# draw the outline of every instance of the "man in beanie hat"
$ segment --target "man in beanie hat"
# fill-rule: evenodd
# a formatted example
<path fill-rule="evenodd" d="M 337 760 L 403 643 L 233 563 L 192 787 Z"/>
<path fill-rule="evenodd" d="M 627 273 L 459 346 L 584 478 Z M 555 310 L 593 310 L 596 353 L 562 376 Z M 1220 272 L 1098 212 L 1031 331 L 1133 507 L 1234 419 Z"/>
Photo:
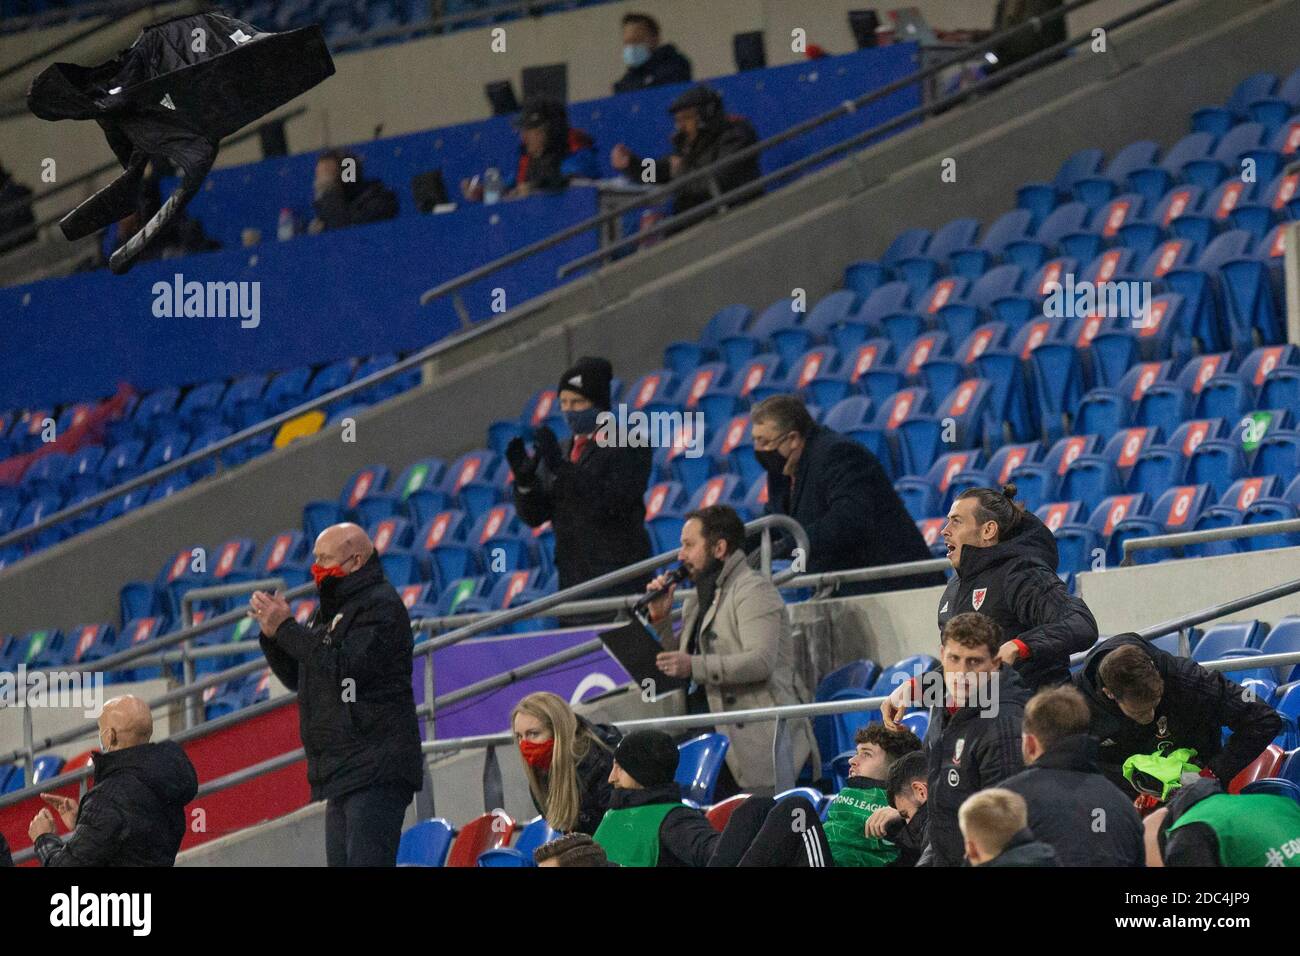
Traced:
<path fill-rule="evenodd" d="M 631 732 L 618 745 L 609 779 L 614 788 L 609 808 L 593 838 L 605 851 L 610 860 L 622 866 L 637 867 L 702 867 L 707 865 L 721 837 L 702 812 L 683 803 L 679 786 L 674 780 L 679 758 L 678 748 L 667 734 L 655 729 Z"/>
<path fill-rule="evenodd" d="M 572 436 L 561 443 L 547 425 L 534 431 L 534 454 L 530 456 L 521 438 L 512 439 L 505 453 L 514 476 L 514 500 L 518 516 L 532 528 L 551 521 L 555 532 L 555 561 L 562 590 L 652 556 L 651 545 L 646 526 L 643 500 L 651 470 L 653 450 L 649 447 L 622 447 L 597 440 L 598 414 L 610 410 L 612 367 L 606 358 L 583 357 L 562 375 L 558 385 L 558 402 Z M 610 594 L 626 594 L 645 589 L 648 576 L 609 590 Z"/>
<path fill-rule="evenodd" d="M 611 153 L 611 166 L 627 178 L 653 185 L 662 185 L 693 171 L 712 165 L 756 143 L 759 136 L 746 118 L 726 115 L 721 95 L 706 85 L 697 85 L 682 94 L 668 107 L 676 128 L 671 140 L 673 152 L 647 165 L 623 143 L 616 144 Z M 703 177 L 683 185 L 673 197 L 672 214 L 676 216 L 703 204 L 715 196 L 710 183 L 715 180 L 719 193 L 727 193 L 761 177 L 757 153 L 728 164 L 711 177 Z M 756 188 L 740 197 L 733 205 L 761 196 L 762 188 Z"/>

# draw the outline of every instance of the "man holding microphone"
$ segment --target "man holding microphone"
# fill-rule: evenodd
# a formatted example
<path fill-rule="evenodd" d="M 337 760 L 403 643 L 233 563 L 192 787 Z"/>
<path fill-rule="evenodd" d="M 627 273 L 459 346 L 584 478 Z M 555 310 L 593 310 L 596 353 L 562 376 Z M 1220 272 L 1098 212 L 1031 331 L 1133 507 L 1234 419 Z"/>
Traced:
<path fill-rule="evenodd" d="M 783 600 L 771 581 L 748 565 L 743 547 L 745 532 L 740 516 L 730 506 L 714 505 L 690 513 L 684 523 L 678 557 L 697 589 L 685 599 L 681 631 L 673 634 L 670 614 L 676 583 L 665 573 L 647 587 L 664 593 L 648 605 L 650 619 L 664 649 L 656 658 L 658 669 L 671 678 L 689 678 L 688 713 L 696 714 L 791 705 L 809 700 L 795 669 L 793 642 Z M 771 794 L 775 788 L 772 729 L 770 723 L 720 724 L 716 731 L 728 737 L 730 745 L 715 793 L 718 800 L 739 792 Z M 817 754 L 809 722 L 803 719 L 790 724 L 794 772 Z"/>

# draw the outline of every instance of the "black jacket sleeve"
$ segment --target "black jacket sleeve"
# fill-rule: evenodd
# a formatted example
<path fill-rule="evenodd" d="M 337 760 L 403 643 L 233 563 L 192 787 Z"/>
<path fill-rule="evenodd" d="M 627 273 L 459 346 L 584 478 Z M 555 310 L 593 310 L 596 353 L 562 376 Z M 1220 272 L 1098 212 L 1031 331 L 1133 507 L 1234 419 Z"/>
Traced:
<path fill-rule="evenodd" d="M 3 834 L 4 833 L 0 833 L 0 867 L 13 867 L 14 865 L 9 845 Z"/>
<path fill-rule="evenodd" d="M 1209 670 L 1190 660 L 1170 656 L 1176 681 L 1175 687 L 1166 687 L 1166 693 L 1190 694 L 1204 715 L 1206 723 L 1216 727 L 1228 727 L 1231 733 L 1222 750 L 1205 764 L 1226 787 L 1237 774 L 1259 756 L 1282 730 L 1284 725 L 1281 716 L 1268 704 L 1257 700 L 1242 687 L 1219 672 Z"/>
<path fill-rule="evenodd" d="M 750 146 L 757 142 L 757 135 L 753 127 L 748 121 L 736 120 L 729 123 L 719 137 L 714 156 L 714 161 L 721 161 Z M 726 165 L 720 171 L 717 177 L 720 191 L 726 193 L 743 185 L 752 179 L 752 159 L 746 158 Z"/>
<path fill-rule="evenodd" d="M 721 836 L 720 832 L 714 829 L 704 814 L 687 806 L 669 812 L 660 825 L 661 852 L 666 851 L 688 867 L 706 867 Z"/>
<path fill-rule="evenodd" d="M 109 865 L 115 859 L 125 827 L 125 821 L 115 807 L 106 800 L 94 801 L 88 800 L 83 803 L 73 832 L 65 840 L 53 834 L 45 834 L 38 838 L 34 846 L 35 854 L 45 867 L 85 867 Z"/>
<path fill-rule="evenodd" d="M 275 638 L 269 638 L 262 633 L 259 637 L 259 644 L 273 673 L 290 691 L 298 692 L 298 662 L 278 645 Z M 290 621 L 286 621 L 281 627 L 279 634 L 289 625 Z"/>
<path fill-rule="evenodd" d="M 1217 838 L 1213 830 L 1209 825 L 1201 823 L 1190 823 L 1175 830 L 1167 839 L 1163 853 L 1163 861 L 1167 867 L 1217 867 L 1221 865 L 1218 850 Z"/>
<path fill-rule="evenodd" d="M 1098 639 L 1098 627 L 1090 610 L 1080 598 L 1071 595 L 1054 570 L 1029 562 L 1020 562 L 1007 574 L 1008 599 L 1018 620 L 1033 625 L 1017 636 L 1029 649 L 1031 658 L 1043 664 L 1054 662 L 1068 667 L 1070 655 L 1088 650 Z"/>

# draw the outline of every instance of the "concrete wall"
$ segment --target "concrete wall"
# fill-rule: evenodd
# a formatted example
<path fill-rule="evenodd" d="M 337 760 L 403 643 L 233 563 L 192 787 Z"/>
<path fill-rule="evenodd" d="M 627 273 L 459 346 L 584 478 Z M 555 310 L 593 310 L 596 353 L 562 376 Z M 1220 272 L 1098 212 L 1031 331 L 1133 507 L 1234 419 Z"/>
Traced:
<path fill-rule="evenodd" d="M 380 127 L 387 136 L 486 118 L 490 112 L 483 85 L 508 78 L 522 96 L 521 70 L 528 66 L 567 63 L 571 101 L 607 96 L 622 70 L 619 20 L 629 10 L 649 12 L 660 20 L 666 41 L 675 43 L 693 61 L 694 75 L 701 79 L 734 73 L 732 37 L 739 32 L 764 31 L 769 65 L 787 64 L 803 58 L 791 49 L 791 30 L 804 28 L 809 41 L 838 54 L 856 49 L 846 11 L 864 7 L 860 0 L 708 0 L 630 0 L 505 23 L 506 50 L 493 53 L 491 28 L 465 30 L 336 56 L 337 75 L 279 112 L 306 107 L 308 114 L 288 124 L 288 144 L 293 153 L 371 139 Z M 60 179 L 70 178 L 113 158 L 94 123 L 48 123 L 26 115 L 0 123 L 6 165 L 35 188 L 43 158 L 56 158 Z M 82 63 L 100 62 L 131 42 L 141 26 L 157 17 L 143 13 L 0 82 L 0 105 L 21 99 L 32 76 L 53 59 Z M 986 28 L 992 23 L 995 0 L 922 0 L 917 4 L 932 24 L 941 29 Z M 0 40 L 0 65 L 14 61 L 82 27 L 81 23 Z M 1127 0 L 1103 0 L 1070 18 L 1071 32 L 1080 32 L 1118 15 L 1131 5 Z M 254 139 L 222 152 L 219 166 L 261 159 L 260 145 Z M 36 205 L 39 217 L 61 213 L 73 205 L 67 196 Z"/>

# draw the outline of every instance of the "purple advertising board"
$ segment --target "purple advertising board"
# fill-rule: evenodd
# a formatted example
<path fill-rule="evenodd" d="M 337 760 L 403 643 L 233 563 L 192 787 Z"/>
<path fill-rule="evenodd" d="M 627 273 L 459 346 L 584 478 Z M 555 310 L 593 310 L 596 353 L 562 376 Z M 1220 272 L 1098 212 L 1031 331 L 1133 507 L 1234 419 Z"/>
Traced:
<path fill-rule="evenodd" d="M 536 691 L 551 691 L 573 704 L 630 683 L 631 677 L 611 655 L 602 649 L 500 688 L 437 709 L 435 737 L 446 738 L 497 733 L 508 729 L 510 712 L 521 697 Z M 596 638 L 599 629 L 534 632 L 474 638 L 433 652 L 435 698 Z M 412 673 L 416 704 L 424 703 L 424 657 L 416 659 Z"/>

